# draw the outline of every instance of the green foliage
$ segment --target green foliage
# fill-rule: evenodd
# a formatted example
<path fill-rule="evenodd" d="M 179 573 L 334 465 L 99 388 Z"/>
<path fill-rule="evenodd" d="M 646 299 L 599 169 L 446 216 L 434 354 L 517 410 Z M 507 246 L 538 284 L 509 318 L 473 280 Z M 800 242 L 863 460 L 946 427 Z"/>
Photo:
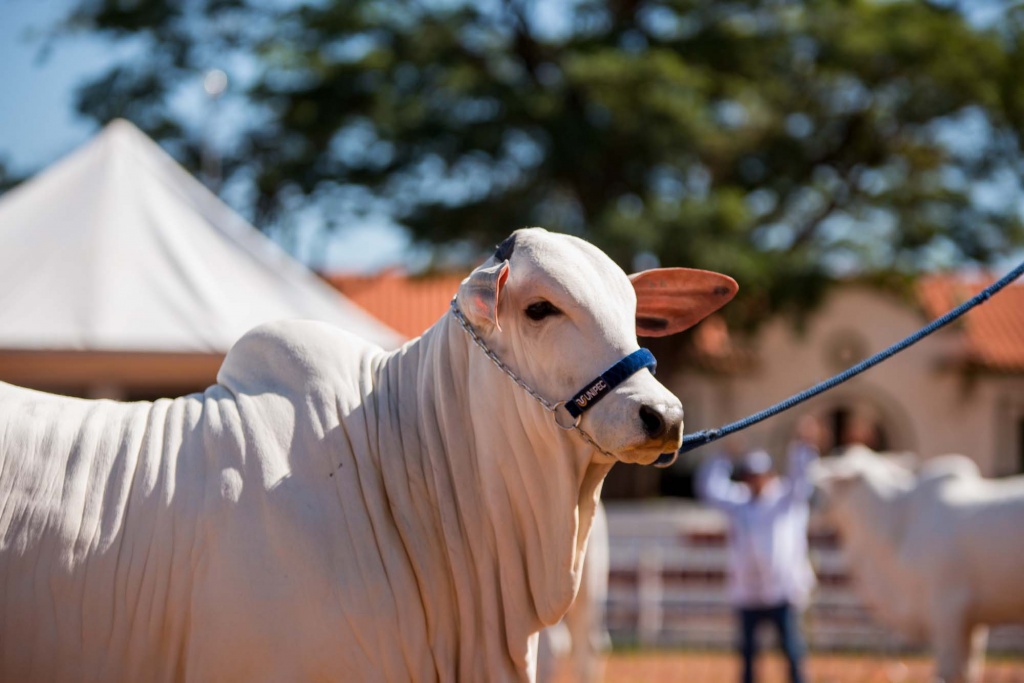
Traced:
<path fill-rule="evenodd" d="M 4 159 L 0 157 L 0 194 L 13 187 L 24 179 L 17 176 L 10 171 Z"/>
<path fill-rule="evenodd" d="M 901 0 L 571 0 L 556 6 L 532 0 L 342 0 L 295 4 L 234 0 L 130 2 L 107 0 L 86 4 L 72 22 L 122 39 L 144 41 L 146 59 L 122 64 L 81 88 L 79 109 L 100 121 L 126 115 L 196 165 L 199 135 L 173 107 L 176 93 L 206 67 L 255 64 L 243 97 L 251 113 L 225 163 L 228 179 L 250 178 L 256 221 L 269 225 L 300 196 L 323 207 L 325 224 L 383 206 L 419 240 L 435 244 L 492 245 L 515 227 L 534 224 L 585 235 L 628 267 L 637 253 L 652 252 L 665 265 L 693 265 L 734 274 L 743 294 L 730 313 L 737 321 L 754 322 L 769 313 L 811 306 L 829 275 L 929 268 L 992 259 L 1024 240 L 1020 215 L 1021 131 L 1024 124 L 1024 45 L 1019 17 L 1009 10 L 996 28 L 975 27 L 956 11 L 931 3 Z M 541 18 L 555 12 L 557 27 Z"/>

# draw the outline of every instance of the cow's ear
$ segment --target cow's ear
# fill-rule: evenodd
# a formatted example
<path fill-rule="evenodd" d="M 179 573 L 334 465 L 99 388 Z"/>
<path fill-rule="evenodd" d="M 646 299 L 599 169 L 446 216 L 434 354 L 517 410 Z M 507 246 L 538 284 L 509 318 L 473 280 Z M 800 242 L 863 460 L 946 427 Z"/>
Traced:
<path fill-rule="evenodd" d="M 809 472 L 810 478 L 816 488 L 822 490 L 827 494 L 842 494 L 855 483 L 863 479 L 863 473 L 855 468 L 847 466 L 841 460 L 842 456 L 837 457 L 833 456 L 823 459 L 812 464 Z"/>
<path fill-rule="evenodd" d="M 738 285 L 731 277 L 710 271 L 684 268 L 657 268 L 630 275 L 637 297 L 636 327 L 638 336 L 656 337 L 670 335 L 689 328 L 731 300 L 738 290 Z"/>
<path fill-rule="evenodd" d="M 500 263 L 490 266 L 481 266 L 472 272 L 460 285 L 458 295 L 461 310 L 473 325 L 479 328 L 494 327 L 500 331 L 499 314 L 499 304 L 502 291 L 510 271 L 509 261 L 505 260 Z"/>

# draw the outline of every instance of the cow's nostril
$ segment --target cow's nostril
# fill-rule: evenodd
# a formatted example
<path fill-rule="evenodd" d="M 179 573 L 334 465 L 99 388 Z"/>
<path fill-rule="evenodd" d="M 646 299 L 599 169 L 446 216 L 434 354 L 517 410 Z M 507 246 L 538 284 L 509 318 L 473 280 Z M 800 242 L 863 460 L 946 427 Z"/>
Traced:
<path fill-rule="evenodd" d="M 666 428 L 664 416 L 660 411 L 647 405 L 642 405 L 639 410 L 640 417 L 645 432 L 649 438 L 660 438 L 665 432 Z"/>

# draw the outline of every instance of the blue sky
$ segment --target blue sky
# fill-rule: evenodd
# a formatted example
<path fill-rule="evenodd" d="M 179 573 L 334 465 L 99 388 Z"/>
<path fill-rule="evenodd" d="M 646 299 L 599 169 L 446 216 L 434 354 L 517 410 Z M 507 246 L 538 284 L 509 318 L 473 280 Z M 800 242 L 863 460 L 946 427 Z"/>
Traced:
<path fill-rule="evenodd" d="M 0 156 L 18 172 L 28 172 L 50 163 L 89 138 L 95 129 L 90 124 L 76 117 L 73 106 L 73 87 L 86 75 L 100 71 L 111 62 L 109 51 L 99 40 L 78 39 L 63 42 L 45 59 L 41 59 L 42 33 L 61 19 L 74 3 L 67 0 L 0 0 L 0 80 L 3 84 L 3 95 L 0 99 Z"/>
<path fill-rule="evenodd" d="M 87 141 L 97 130 L 93 124 L 77 116 L 74 110 L 74 92 L 77 85 L 90 76 L 102 72 L 116 57 L 109 44 L 95 37 L 64 37 L 44 55 L 45 33 L 69 13 L 76 3 L 72 0 L 0 0 L 0 83 L 3 89 L 0 98 L 0 159 L 16 173 L 31 173 L 47 166 Z M 336 270 L 376 270 L 386 266 L 405 264 L 416 257 L 403 230 L 381 222 L 349 226 L 330 242 L 325 254 L 310 240 L 300 240 L 296 255 L 318 268 Z M 315 233 L 315 226 L 306 226 L 304 233 Z"/>

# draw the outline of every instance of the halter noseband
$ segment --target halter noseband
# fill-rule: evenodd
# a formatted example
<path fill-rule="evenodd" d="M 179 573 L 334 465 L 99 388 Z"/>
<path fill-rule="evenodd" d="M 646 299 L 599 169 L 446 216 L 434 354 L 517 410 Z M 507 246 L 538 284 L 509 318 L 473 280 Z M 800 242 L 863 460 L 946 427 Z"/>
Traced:
<path fill-rule="evenodd" d="M 559 420 L 559 413 L 555 412 L 555 422 L 564 429 L 569 429 L 577 425 L 581 419 L 584 412 L 590 408 L 617 386 L 637 372 L 645 368 L 649 368 L 653 375 L 656 371 L 657 362 L 652 353 L 646 348 L 640 348 L 621 359 L 592 381 L 568 401 L 559 402 L 556 406 L 564 406 L 565 410 L 575 421 L 568 427 Z"/>
<path fill-rule="evenodd" d="M 553 415 L 555 423 L 563 430 L 576 430 L 586 442 L 607 456 L 616 457 L 599 446 L 590 435 L 580 427 L 582 415 L 616 387 L 637 372 L 645 368 L 651 369 L 652 375 L 656 370 L 656 360 L 651 352 L 645 348 L 640 348 L 621 359 L 585 386 L 570 399 L 553 403 L 549 401 L 524 381 L 496 355 L 476 332 L 457 306 L 457 295 L 451 299 L 451 312 L 474 342 L 497 367 Z"/>

